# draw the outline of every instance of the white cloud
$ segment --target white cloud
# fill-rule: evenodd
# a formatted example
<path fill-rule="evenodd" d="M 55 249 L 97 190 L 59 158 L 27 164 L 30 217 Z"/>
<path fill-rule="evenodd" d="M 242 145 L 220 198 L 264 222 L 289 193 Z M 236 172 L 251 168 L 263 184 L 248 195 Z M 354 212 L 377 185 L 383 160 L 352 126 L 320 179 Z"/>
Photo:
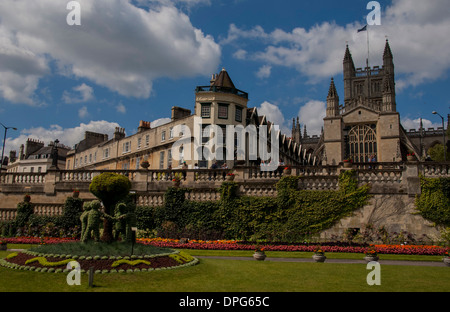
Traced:
<path fill-rule="evenodd" d="M 247 55 L 247 51 L 243 50 L 244 49 L 240 49 L 236 51 L 233 55 L 236 59 L 244 60 L 245 59 Z"/>
<path fill-rule="evenodd" d="M 171 118 L 162 118 L 155 120 L 151 122 L 151 126 L 152 128 L 156 128 L 157 127 L 168 123 L 171 122 Z"/>
<path fill-rule="evenodd" d="M 401 118 L 401 123 L 405 130 L 408 131 L 412 129 L 418 130 L 420 127 L 420 118 L 413 119 L 407 118 Z M 427 119 L 422 119 L 422 124 L 425 129 L 432 128 L 437 129 L 438 127 L 442 127 L 442 123 L 434 122 L 431 121 Z"/>
<path fill-rule="evenodd" d="M 62 98 L 62 100 L 66 103 L 82 103 L 87 102 L 93 99 L 94 98 L 93 93 L 93 88 L 84 83 L 80 85 L 73 88 L 74 92 L 76 93 L 67 92 L 69 91 L 64 91 Z M 77 93 L 79 94 L 74 94 Z"/>
<path fill-rule="evenodd" d="M 396 73 L 401 75 L 397 80 L 397 90 L 409 86 L 413 86 L 439 78 L 445 75 L 450 68 L 450 37 L 447 32 L 450 27 L 450 19 L 448 13 L 448 0 L 425 1 L 419 0 L 396 0 L 382 11 L 382 26 L 369 26 L 370 44 L 370 66 L 382 65 L 382 57 L 386 36 L 388 36 L 393 53 Z M 330 22 L 325 21 L 308 29 L 298 27 L 289 32 L 279 29 L 267 32 L 259 25 L 247 30 L 238 28 L 234 23 L 230 25 L 227 38 L 221 41 L 224 44 L 244 41 L 248 45 L 252 43 L 263 44 L 263 49 L 259 49 L 253 53 L 247 53 L 247 59 L 262 61 L 267 64 L 294 68 L 306 76 L 313 83 L 342 73 L 342 61 L 347 40 L 357 67 L 364 67 L 367 54 L 367 32 L 357 33 L 357 29 L 362 27 L 361 23 L 356 21 L 343 26 Z"/>
<path fill-rule="evenodd" d="M 320 135 L 323 125 L 323 119 L 326 115 L 326 103 L 322 101 L 314 100 L 310 100 L 301 107 L 298 114 L 300 124 L 302 125 L 302 131 L 305 124 L 308 135 Z"/>
<path fill-rule="evenodd" d="M 270 77 L 271 73 L 272 66 L 268 65 L 263 65 L 263 66 L 259 68 L 258 73 L 257 71 L 256 76 L 260 79 L 264 79 Z"/>
<path fill-rule="evenodd" d="M 78 111 L 78 114 L 79 118 L 83 119 L 88 117 L 89 115 L 89 113 L 86 106 L 81 107 Z"/>
<path fill-rule="evenodd" d="M 121 103 L 117 105 L 116 108 L 117 112 L 122 113 L 120 114 L 125 114 L 126 112 L 126 107 Z"/>
<path fill-rule="evenodd" d="M 58 74 L 66 75 L 71 78 L 84 78 L 126 96 L 141 98 L 147 98 L 151 95 L 153 81 L 160 77 L 178 78 L 214 72 L 218 66 L 221 53 L 220 47 L 211 36 L 205 34 L 191 24 L 188 16 L 169 3 L 145 10 L 134 5 L 129 0 L 79 0 L 81 7 L 81 26 L 67 26 L 66 17 L 69 12 L 60 2 L 51 0 L 30 1 L 24 0 L 1 0 L 0 5 L 0 39 L 2 43 L 0 50 L 0 91 L 2 96 L 12 101 L 29 104 L 33 103 L 32 98 L 39 81 L 49 70 L 49 63 L 53 62 L 58 68 Z M 16 61 L 5 64 L 4 59 Z"/>
<path fill-rule="evenodd" d="M 51 142 L 57 139 L 63 144 L 67 146 L 72 147 L 83 139 L 84 139 L 85 131 L 88 131 L 106 134 L 111 138 L 112 137 L 116 127 L 120 127 L 118 123 L 111 122 L 100 120 L 102 121 L 90 121 L 88 124 L 82 123 L 78 126 L 73 128 L 64 128 L 58 125 L 52 125 L 48 128 L 40 127 L 21 130 L 20 135 L 13 139 L 7 138 L 5 146 L 5 155 L 9 155 L 9 151 L 12 150 L 19 151 L 20 145 L 25 144 L 28 138 L 36 139 L 42 141 L 47 145 Z"/>
<path fill-rule="evenodd" d="M 265 101 L 257 108 L 258 115 L 261 116 L 265 115 L 267 120 L 278 126 L 282 133 L 288 135 L 289 137 L 291 133 L 289 129 L 286 125 L 286 121 L 283 114 L 279 108 L 279 107 L 269 102 Z"/>

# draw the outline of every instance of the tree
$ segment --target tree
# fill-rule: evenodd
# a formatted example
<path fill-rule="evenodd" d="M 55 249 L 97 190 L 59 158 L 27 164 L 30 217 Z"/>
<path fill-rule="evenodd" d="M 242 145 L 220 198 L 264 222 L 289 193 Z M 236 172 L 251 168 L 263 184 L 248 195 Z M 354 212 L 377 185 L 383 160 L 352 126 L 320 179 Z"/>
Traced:
<path fill-rule="evenodd" d="M 434 146 L 429 148 L 428 150 L 428 154 L 434 162 L 435 161 L 444 161 L 444 149 L 442 144 L 437 144 Z M 447 154 L 447 160 L 449 160 L 450 159 L 450 155 Z"/>
<path fill-rule="evenodd" d="M 102 201 L 106 215 L 114 216 L 114 210 L 117 203 L 128 195 L 131 188 L 131 182 L 127 177 L 116 173 L 106 172 L 94 177 L 89 187 L 89 191 Z M 113 241 L 113 220 L 107 217 L 104 220 L 103 234 L 101 238 L 102 241 L 109 242 Z"/>

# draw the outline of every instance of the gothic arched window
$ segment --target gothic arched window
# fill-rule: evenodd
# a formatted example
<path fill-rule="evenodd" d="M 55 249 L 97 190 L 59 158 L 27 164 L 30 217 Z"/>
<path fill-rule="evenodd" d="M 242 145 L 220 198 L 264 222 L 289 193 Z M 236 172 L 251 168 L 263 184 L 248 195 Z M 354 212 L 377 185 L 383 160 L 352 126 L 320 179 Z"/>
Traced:
<path fill-rule="evenodd" d="M 355 162 L 367 162 L 372 159 L 377 157 L 377 145 L 376 138 L 375 125 L 354 125 L 350 130 L 348 134 L 348 151 L 349 155 L 353 160 Z"/>

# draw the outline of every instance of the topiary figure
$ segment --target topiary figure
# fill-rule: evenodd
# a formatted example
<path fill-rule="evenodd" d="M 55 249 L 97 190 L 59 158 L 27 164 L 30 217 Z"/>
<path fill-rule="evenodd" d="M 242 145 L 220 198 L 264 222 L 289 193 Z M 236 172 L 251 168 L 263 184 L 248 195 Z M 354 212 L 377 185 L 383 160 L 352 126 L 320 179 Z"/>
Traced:
<path fill-rule="evenodd" d="M 130 243 L 132 242 L 133 238 L 132 231 L 132 227 L 136 227 L 137 222 L 137 218 L 135 212 L 134 205 L 129 205 L 128 208 L 128 212 L 126 215 L 126 241 Z"/>
<path fill-rule="evenodd" d="M 93 233 L 93 236 L 95 241 L 99 241 L 100 239 L 99 228 L 102 216 L 102 214 L 100 211 L 101 205 L 100 201 L 96 200 L 95 200 L 90 203 L 90 209 L 87 215 L 87 225 L 83 234 L 81 242 L 87 242 L 90 238 L 91 240 L 91 233 Z"/>
<path fill-rule="evenodd" d="M 85 202 L 83 206 L 83 210 L 84 210 L 80 217 L 81 225 L 81 240 L 83 240 L 84 234 L 87 228 L 88 222 L 88 218 L 89 212 L 91 209 L 91 202 Z"/>
<path fill-rule="evenodd" d="M 33 204 L 30 202 L 31 198 L 28 194 L 26 196 L 25 194 L 23 201 L 17 204 L 17 211 L 15 221 L 15 226 L 17 227 L 21 227 L 25 226 L 28 221 L 30 217 L 34 212 Z"/>
<path fill-rule="evenodd" d="M 89 191 L 102 201 L 107 215 L 113 215 L 116 204 L 122 199 L 127 196 L 131 188 L 131 183 L 127 177 L 119 174 L 109 172 L 105 172 L 93 178 L 93 179 L 89 187 Z M 113 241 L 113 221 L 109 218 L 104 218 L 104 226 L 102 238 L 102 241 L 109 242 Z"/>
<path fill-rule="evenodd" d="M 114 237 L 115 240 L 118 240 L 120 235 L 124 238 L 126 237 L 127 227 L 127 221 L 126 217 L 128 209 L 127 210 L 127 205 L 124 203 L 120 203 L 116 206 L 114 218 L 115 216 L 115 224 L 114 228 L 115 232 Z"/>

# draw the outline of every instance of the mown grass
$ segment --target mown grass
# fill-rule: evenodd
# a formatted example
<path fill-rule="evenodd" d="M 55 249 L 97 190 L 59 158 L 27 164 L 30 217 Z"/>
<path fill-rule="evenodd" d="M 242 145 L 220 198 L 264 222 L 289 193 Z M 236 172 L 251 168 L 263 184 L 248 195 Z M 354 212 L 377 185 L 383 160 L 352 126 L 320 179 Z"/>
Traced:
<path fill-rule="evenodd" d="M 170 270 L 166 270 L 128 274 L 95 274 L 94 283 L 95 287 L 88 288 L 88 274 L 82 274 L 81 286 L 69 286 L 66 282 L 66 274 L 60 273 L 42 273 L 9 269 L 0 267 L 0 292 L 337 292 L 449 292 L 450 269 L 446 267 L 381 265 L 381 285 L 369 286 L 366 281 L 367 275 L 370 271 L 365 264 L 349 264 L 300 262 L 248 261 L 225 259 L 206 259 L 202 258 L 197 266 Z M 223 251 L 223 255 L 243 255 L 234 251 Z M 202 251 L 202 255 L 217 255 L 217 251 Z M 0 252 L 0 257 L 4 258 L 9 252 Z M 194 256 L 196 252 L 186 251 Z M 246 255 L 251 256 L 251 252 L 246 251 Z"/>

